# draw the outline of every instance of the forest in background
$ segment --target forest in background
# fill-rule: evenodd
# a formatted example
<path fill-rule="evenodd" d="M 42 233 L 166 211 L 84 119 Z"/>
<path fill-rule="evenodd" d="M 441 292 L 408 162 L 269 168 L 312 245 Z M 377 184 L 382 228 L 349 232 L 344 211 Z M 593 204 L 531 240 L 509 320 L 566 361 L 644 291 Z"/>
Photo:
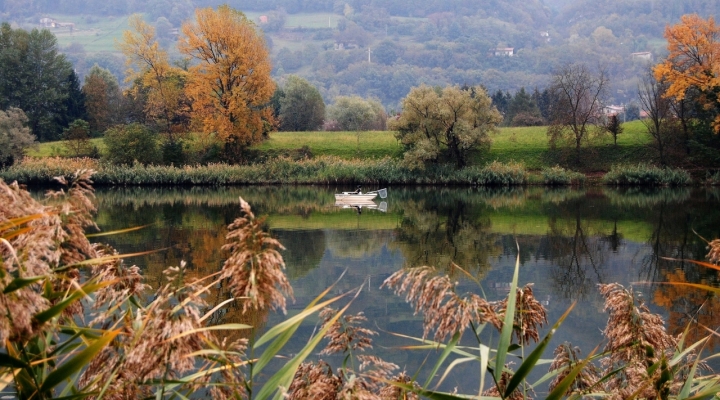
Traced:
<path fill-rule="evenodd" d="M 304 77 L 318 88 L 326 103 L 332 103 L 338 95 L 354 95 L 377 98 L 390 112 L 399 110 L 399 102 L 414 87 L 424 83 L 430 85 L 483 85 L 491 94 L 499 90 L 513 93 L 524 87 L 529 91 L 547 88 L 552 72 L 559 66 L 576 61 L 606 67 L 610 79 L 609 104 L 637 103 L 638 83 L 650 64 L 660 61 L 666 54 L 663 32 L 666 25 L 676 23 L 683 14 L 696 13 L 703 17 L 716 14 L 720 3 L 703 0 L 664 2 L 654 0 L 620 1 L 570 1 L 468 0 L 446 1 L 350 0 L 346 1 L 250 0 L 228 2 L 231 6 L 244 12 L 262 28 L 271 51 L 274 79 L 281 84 L 292 74 Z M 44 1 L 0 0 L 0 19 L 25 28 L 41 27 L 40 18 L 51 18 L 72 23 L 49 29 L 57 36 L 63 52 L 73 64 L 81 79 L 94 64 L 110 70 L 123 82 L 124 59 L 115 48 L 113 38 L 119 38 L 129 14 L 139 12 L 154 26 L 161 43 L 179 60 L 179 55 L 173 47 L 180 24 L 192 16 L 196 7 L 215 6 L 215 2 L 200 0 L 99 1 L 91 0 Z M 513 56 L 500 55 L 504 48 L 512 48 Z"/>

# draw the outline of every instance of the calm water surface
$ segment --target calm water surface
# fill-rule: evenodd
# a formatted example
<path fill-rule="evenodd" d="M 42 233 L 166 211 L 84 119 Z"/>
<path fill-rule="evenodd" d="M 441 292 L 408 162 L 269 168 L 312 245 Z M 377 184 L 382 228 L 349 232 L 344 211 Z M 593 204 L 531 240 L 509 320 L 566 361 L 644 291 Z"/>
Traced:
<path fill-rule="evenodd" d="M 653 311 L 663 315 L 673 333 L 681 332 L 692 316 L 708 326 L 717 327 L 720 300 L 701 291 L 664 285 L 660 282 L 701 282 L 718 286 L 718 273 L 677 259 L 703 260 L 707 251 L 704 239 L 720 238 L 720 192 L 712 190 L 673 189 L 654 190 L 591 188 L 584 190 L 555 189 L 391 188 L 380 210 L 336 207 L 333 194 L 351 187 L 265 187 L 169 189 L 98 189 L 98 225 L 105 231 L 148 225 L 140 231 L 101 238 L 124 253 L 164 249 L 151 255 L 127 260 L 142 267 L 150 284 L 157 286 L 163 269 L 185 260 L 191 271 L 200 275 L 218 271 L 224 260 L 221 250 L 227 225 L 240 215 L 238 196 L 249 202 L 257 216 L 265 217 L 270 232 L 287 248 L 283 253 L 296 300 L 287 307 L 289 316 L 300 311 L 320 292 L 338 281 L 332 291 L 336 294 L 364 287 L 352 304 L 350 312 L 365 312 L 369 328 L 379 331 L 373 352 L 413 374 L 425 362 L 425 372 L 430 369 L 427 353 L 401 350 L 396 347 L 415 343 L 389 333 L 417 336 L 422 336 L 422 321 L 402 299 L 380 285 L 389 275 L 406 266 L 430 265 L 454 276 L 461 292 L 472 291 L 493 300 L 506 296 L 519 246 L 521 284 L 534 283 L 535 296 L 547 306 L 550 325 L 577 299 L 578 304 L 550 345 L 547 356 L 564 340 L 580 347 L 585 355 L 603 340 L 601 332 L 607 319 L 596 285 L 615 281 L 641 292 Z M 441 389 L 472 393 L 479 386 L 477 363 L 458 366 Z M 297 332 L 298 341 L 289 345 L 287 353 L 299 350 L 316 327 L 317 319 L 311 319 Z M 272 312 L 249 318 L 255 325 L 270 326 L 286 317 Z M 216 322 L 249 321 L 231 307 L 217 314 Z M 481 281 L 481 287 L 450 267 L 455 262 Z M 497 342 L 497 334 L 486 328 L 481 339 L 491 345 Z M 223 301 L 215 293 L 210 293 L 211 302 Z M 466 333 L 465 344 L 474 344 Z M 538 377 L 547 370 L 541 366 Z"/>

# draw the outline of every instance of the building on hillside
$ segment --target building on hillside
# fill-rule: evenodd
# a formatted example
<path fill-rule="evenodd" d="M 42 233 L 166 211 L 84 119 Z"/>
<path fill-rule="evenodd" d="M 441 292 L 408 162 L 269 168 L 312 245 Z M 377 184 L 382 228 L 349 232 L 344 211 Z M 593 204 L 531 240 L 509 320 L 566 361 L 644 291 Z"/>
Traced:
<path fill-rule="evenodd" d="M 40 18 L 40 25 L 45 28 L 61 28 L 65 27 L 69 28 L 70 32 L 74 32 L 75 24 L 71 22 L 60 22 L 52 18 L 46 17 Z"/>
<path fill-rule="evenodd" d="M 503 48 L 496 48 L 490 51 L 491 55 L 498 56 L 513 56 L 514 54 L 514 48 L 510 47 L 507 47 Z"/>
<path fill-rule="evenodd" d="M 644 52 L 639 52 L 631 53 L 633 60 L 639 60 L 652 61 L 653 59 L 652 53 L 648 51 Z"/>
<path fill-rule="evenodd" d="M 625 107 L 623 106 L 612 105 L 608 105 L 603 108 L 603 114 L 606 116 L 617 116 L 625 112 Z"/>

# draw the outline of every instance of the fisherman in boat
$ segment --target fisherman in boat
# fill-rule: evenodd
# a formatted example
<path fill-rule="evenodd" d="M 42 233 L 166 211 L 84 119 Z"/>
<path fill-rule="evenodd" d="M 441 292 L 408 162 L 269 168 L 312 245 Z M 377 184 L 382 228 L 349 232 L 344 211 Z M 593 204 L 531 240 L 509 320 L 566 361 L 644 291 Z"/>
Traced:
<path fill-rule="evenodd" d="M 356 190 L 353 192 L 349 192 L 349 194 L 362 194 L 361 189 L 361 185 L 358 185 Z"/>

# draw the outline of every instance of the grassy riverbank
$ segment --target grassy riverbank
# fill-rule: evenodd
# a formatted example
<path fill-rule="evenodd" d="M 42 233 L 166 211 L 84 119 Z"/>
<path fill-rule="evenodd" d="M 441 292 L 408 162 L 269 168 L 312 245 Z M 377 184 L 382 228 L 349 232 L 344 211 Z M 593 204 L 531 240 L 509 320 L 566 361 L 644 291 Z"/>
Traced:
<path fill-rule="evenodd" d="M 333 132 L 316 131 L 318 132 L 273 132 L 268 140 L 252 148 L 261 155 L 270 158 L 296 151 L 305 148 L 313 156 L 332 156 L 347 160 L 356 159 L 378 159 L 386 157 L 397 159 L 402 158 L 402 146 L 391 131 Z M 489 151 L 483 154 L 479 154 L 472 160 L 475 165 L 483 166 L 495 160 L 505 163 L 513 161 L 522 162 L 528 170 L 539 170 L 559 164 L 549 148 L 546 127 L 502 127 L 498 133 L 491 136 L 493 142 Z M 643 124 L 638 120 L 624 124 L 624 133 L 619 135 L 617 146 L 613 143 L 612 138 L 608 136 L 599 139 L 594 145 L 583 151 L 583 156 L 591 169 L 608 170 L 613 163 L 626 162 L 650 162 L 647 147 L 649 139 Z M 27 152 L 29 157 L 67 156 L 67 152 L 62 141 L 41 144 Z M 105 149 L 101 139 L 92 139 L 93 144 L 97 146 L 102 153 Z"/>
<path fill-rule="evenodd" d="M 274 132 L 267 141 L 251 148 L 252 157 L 256 162 L 246 165 L 211 164 L 179 167 L 150 165 L 116 166 L 99 160 L 64 158 L 66 151 L 63 142 L 43 143 L 28 153 L 29 157 L 17 164 L 0 172 L 0 177 L 8 181 L 16 180 L 23 183 L 48 183 L 56 176 L 68 176 L 78 169 L 93 169 L 98 172 L 92 177 L 96 185 L 209 185 L 262 184 L 348 184 L 415 185 L 419 184 L 448 185 L 519 185 L 532 184 L 565 185 L 583 183 L 582 175 L 554 167 L 564 159 L 575 158 L 574 148 L 549 149 L 545 127 L 523 127 L 519 128 L 502 128 L 493 137 L 493 144 L 489 151 L 475 154 L 469 167 L 457 171 L 450 165 L 431 166 L 423 170 L 411 170 L 402 165 L 402 146 L 390 131 L 350 132 Z M 634 121 L 624 125 L 624 131 L 615 145 L 610 137 L 600 138 L 591 146 L 582 149 L 580 171 L 595 178 L 588 182 L 599 183 L 598 177 L 619 164 L 652 163 L 647 139 L 642 122 Z M 102 153 L 106 151 L 100 138 L 92 141 Z"/>

